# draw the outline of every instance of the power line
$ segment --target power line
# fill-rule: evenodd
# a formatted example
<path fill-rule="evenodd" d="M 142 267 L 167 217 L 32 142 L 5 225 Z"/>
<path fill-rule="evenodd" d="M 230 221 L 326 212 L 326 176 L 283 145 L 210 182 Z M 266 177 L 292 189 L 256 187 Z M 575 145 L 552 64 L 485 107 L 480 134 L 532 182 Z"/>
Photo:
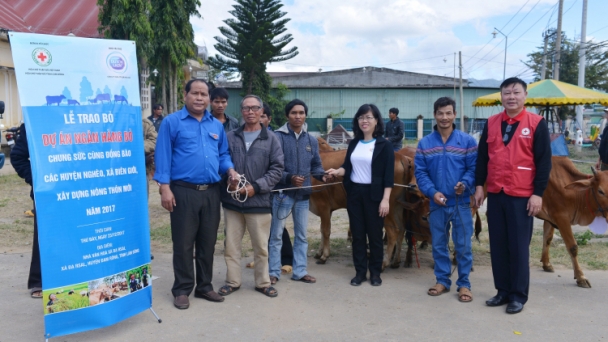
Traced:
<path fill-rule="evenodd" d="M 526 30 L 525 30 L 523 34 L 521 35 L 510 44 L 506 47 L 510 47 L 512 45 L 524 35 L 533 27 L 545 16 L 550 12 L 548 11 L 547 11 L 534 23 Z M 484 66 L 487 62 L 480 64 L 476 69 L 471 70 L 473 71 L 477 70 Z M 502 50 L 498 54 L 491 58 L 489 59 L 492 60 L 500 55 L 504 50 L 505 49 L 500 49 Z M 491 49 L 490 53 L 492 51 Z"/>
<path fill-rule="evenodd" d="M 519 24 L 529 15 L 540 2 L 540 0 L 538 0 L 530 10 L 531 11 L 528 11 L 524 17 L 517 23 L 513 29 L 506 34 L 507 36 L 517 28 L 518 28 Z"/>
<path fill-rule="evenodd" d="M 503 62 L 496 61 L 487 59 L 477 58 L 471 56 L 465 55 L 464 54 L 461 56 L 466 57 L 473 58 L 486 61 L 495 63 L 504 64 Z M 507 63 L 507 65 L 518 66 L 519 66 L 519 64 Z"/>
<path fill-rule="evenodd" d="M 608 26 L 605 26 L 588 34 L 589 35 L 590 35 L 604 29 L 608 28 Z"/>
<path fill-rule="evenodd" d="M 500 30 L 502 31 L 515 17 L 527 4 L 530 0 L 527 0 L 514 15 L 510 18 L 508 22 L 502 26 Z M 490 38 L 487 43 L 478 50 L 473 56 L 474 57 L 486 47 L 493 39 L 494 38 Z"/>

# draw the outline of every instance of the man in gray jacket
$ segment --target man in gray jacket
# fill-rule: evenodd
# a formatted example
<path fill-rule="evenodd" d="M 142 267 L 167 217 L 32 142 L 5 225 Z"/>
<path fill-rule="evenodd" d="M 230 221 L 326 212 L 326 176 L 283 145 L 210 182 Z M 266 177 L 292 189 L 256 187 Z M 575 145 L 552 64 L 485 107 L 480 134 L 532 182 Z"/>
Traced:
<path fill-rule="evenodd" d="M 293 269 L 292 280 L 301 281 L 307 283 L 315 283 L 316 279 L 307 273 L 307 225 L 309 206 L 309 197 L 311 193 L 312 177 L 322 181 L 326 180 L 318 149 L 318 141 L 307 133 L 305 121 L 308 109 L 305 103 L 297 98 L 286 105 L 285 112 L 288 122 L 275 132 L 283 150 L 285 158 L 285 168 L 275 190 L 285 189 L 276 194 L 273 199 L 273 212 L 269 245 L 270 259 L 270 277 L 271 283 L 275 283 L 280 279 L 281 271 L 281 258 L 282 236 L 286 218 L 291 214 L 294 222 Z"/>
<path fill-rule="evenodd" d="M 237 129 L 226 133 L 231 156 L 236 171 L 247 180 L 246 186 L 239 189 L 232 188 L 228 190 L 240 192 L 233 194 L 223 190 L 221 196 L 222 205 L 224 209 L 225 231 L 225 259 L 227 267 L 226 284 L 217 292 L 221 295 L 226 296 L 239 289 L 241 285 L 241 244 L 246 229 L 249 233 L 254 251 L 254 273 L 256 290 L 270 297 L 276 297 L 279 293 L 271 286 L 268 269 L 268 241 L 270 233 L 271 211 L 269 199 L 271 190 L 280 179 L 284 166 L 284 156 L 278 140 L 274 133 L 266 129 L 260 122 L 260 117 L 263 111 L 263 104 L 261 99 L 254 95 L 246 95 L 241 102 L 241 110 L 245 124 Z M 223 184 L 227 186 L 226 179 Z"/>

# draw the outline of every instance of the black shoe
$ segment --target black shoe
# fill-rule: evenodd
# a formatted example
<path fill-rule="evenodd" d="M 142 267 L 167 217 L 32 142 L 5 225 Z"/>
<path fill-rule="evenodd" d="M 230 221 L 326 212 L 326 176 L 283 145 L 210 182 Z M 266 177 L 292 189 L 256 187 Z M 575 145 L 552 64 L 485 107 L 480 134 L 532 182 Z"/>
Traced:
<path fill-rule="evenodd" d="M 151 260 L 154 260 L 154 257 L 151 253 Z"/>
<path fill-rule="evenodd" d="M 357 276 L 353 278 L 350 283 L 353 286 L 360 286 L 362 282 L 367 280 L 367 278 L 363 277 L 364 278 L 358 277 Z"/>
<path fill-rule="evenodd" d="M 509 314 L 516 314 L 522 311 L 524 307 L 524 304 L 521 303 L 516 301 L 510 301 L 506 309 L 506 312 Z"/>
<path fill-rule="evenodd" d="M 210 291 L 206 293 L 201 293 L 195 292 L 194 295 L 195 297 L 204 299 L 213 302 L 222 302 L 225 300 L 223 296 L 220 295 L 214 291 Z"/>
<path fill-rule="evenodd" d="M 382 282 L 381 278 L 377 276 L 375 277 L 371 277 L 370 282 L 372 286 L 381 286 Z"/>
<path fill-rule="evenodd" d="M 509 303 L 509 299 L 500 295 L 497 295 L 493 297 L 486 301 L 486 305 L 492 307 L 501 306 L 505 304 Z"/>

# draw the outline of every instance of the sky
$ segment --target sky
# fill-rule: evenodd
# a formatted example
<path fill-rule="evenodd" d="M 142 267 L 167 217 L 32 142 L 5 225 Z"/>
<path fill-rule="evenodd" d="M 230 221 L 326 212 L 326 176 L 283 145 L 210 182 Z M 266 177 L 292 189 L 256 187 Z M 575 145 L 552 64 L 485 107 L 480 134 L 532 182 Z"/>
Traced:
<path fill-rule="evenodd" d="M 368 66 L 383 67 L 414 72 L 449 76 L 458 75 L 458 51 L 462 52 L 463 78 L 488 79 L 503 79 L 503 69 L 505 65 L 505 39 L 499 33 L 494 39 L 492 33 L 495 27 L 507 36 L 506 77 L 517 76 L 531 80 L 534 74 L 521 62 L 528 60 L 527 55 L 543 45 L 542 33 L 548 28 L 557 28 L 558 0 L 512 0 L 508 1 L 474 0 L 284 0 L 282 9 L 291 20 L 285 26 L 294 39 L 288 47 L 297 46 L 299 53 L 295 58 L 283 62 L 268 64 L 267 71 L 330 71 Z M 210 55 L 215 55 L 216 36 L 223 37 L 218 28 L 225 25 L 223 21 L 233 17 L 229 12 L 236 2 L 232 0 L 203 0 L 200 9 L 201 18 L 192 18 L 196 43 L 207 47 Z M 608 0 L 588 0 L 587 29 L 587 41 L 591 40 L 596 42 L 608 40 Z M 569 40 L 580 40 L 583 0 L 564 0 L 562 29 Z"/>

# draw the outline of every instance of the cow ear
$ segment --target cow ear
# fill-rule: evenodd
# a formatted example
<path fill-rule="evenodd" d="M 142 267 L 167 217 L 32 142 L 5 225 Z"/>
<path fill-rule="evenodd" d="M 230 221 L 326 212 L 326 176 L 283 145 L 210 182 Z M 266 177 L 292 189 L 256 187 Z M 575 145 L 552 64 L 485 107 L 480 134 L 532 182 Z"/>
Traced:
<path fill-rule="evenodd" d="M 565 185 L 565 189 L 580 191 L 583 191 L 589 189 L 591 185 L 591 181 L 589 180 L 581 180 L 568 184 L 566 187 Z"/>

